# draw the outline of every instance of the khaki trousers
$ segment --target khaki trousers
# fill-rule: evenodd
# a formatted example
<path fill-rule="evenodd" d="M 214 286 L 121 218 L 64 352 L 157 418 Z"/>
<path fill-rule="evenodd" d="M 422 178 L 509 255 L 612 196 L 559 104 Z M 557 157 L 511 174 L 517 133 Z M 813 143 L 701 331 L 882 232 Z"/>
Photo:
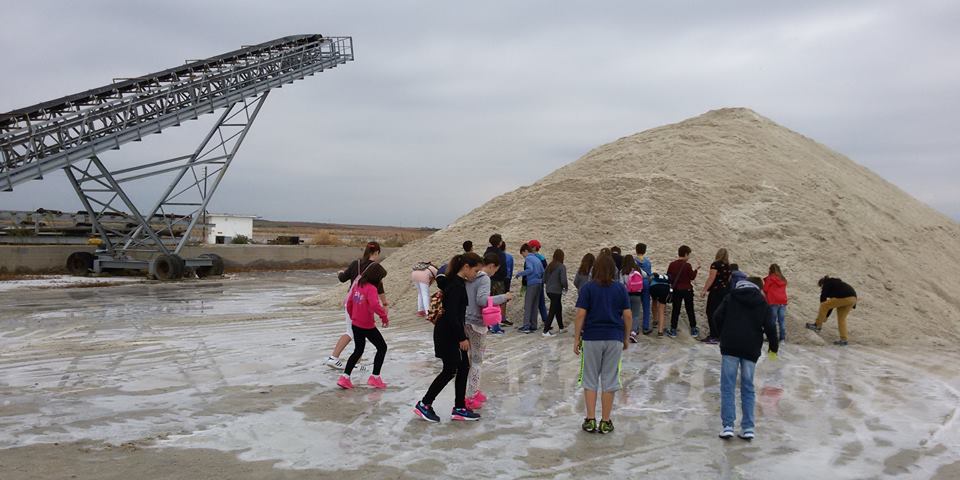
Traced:
<path fill-rule="evenodd" d="M 843 298 L 829 298 L 820 304 L 818 316 L 816 320 L 816 325 L 819 329 L 826 320 L 829 311 L 835 309 L 837 313 L 839 333 L 841 340 L 847 340 L 847 325 L 846 321 L 848 315 L 852 309 L 857 303 L 857 297 L 847 297 Z"/>

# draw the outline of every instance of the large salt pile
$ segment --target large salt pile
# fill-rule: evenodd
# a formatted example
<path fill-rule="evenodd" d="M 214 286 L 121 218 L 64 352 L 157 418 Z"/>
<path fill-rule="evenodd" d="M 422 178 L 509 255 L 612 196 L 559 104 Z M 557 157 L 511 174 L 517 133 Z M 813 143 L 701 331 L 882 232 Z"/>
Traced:
<path fill-rule="evenodd" d="M 565 250 L 571 276 L 583 253 L 618 244 L 628 253 L 636 242 L 646 242 L 656 270 L 663 271 L 681 243 L 691 246 L 706 270 L 718 247 L 729 248 L 732 261 L 749 273 L 763 276 L 770 262 L 780 264 L 789 281 L 788 329 L 795 341 L 818 342 L 819 338 L 803 329 L 803 323 L 815 318 L 819 291 L 815 281 L 823 275 L 839 276 L 857 288 L 861 302 L 849 321 L 852 341 L 877 344 L 938 344 L 960 340 L 960 225 L 847 158 L 748 109 L 732 108 L 711 111 L 679 123 L 648 130 L 599 147 L 535 183 L 492 199 L 432 236 L 405 246 L 383 262 L 389 273 L 385 287 L 396 311 L 415 311 L 415 293 L 409 281 L 410 266 L 421 260 L 439 261 L 458 252 L 462 240 L 472 239 L 481 253 L 491 232 L 501 232 L 513 254 L 522 242 L 534 238 L 542 241 L 547 258 L 556 247 Z M 336 304 L 343 292 L 309 301 Z M 823 332 L 828 341 L 837 335 L 834 321 Z M 698 298 L 698 319 L 705 325 L 702 300 Z M 575 298 L 573 290 L 564 300 L 571 306 Z M 705 274 L 696 281 L 701 287 Z"/>

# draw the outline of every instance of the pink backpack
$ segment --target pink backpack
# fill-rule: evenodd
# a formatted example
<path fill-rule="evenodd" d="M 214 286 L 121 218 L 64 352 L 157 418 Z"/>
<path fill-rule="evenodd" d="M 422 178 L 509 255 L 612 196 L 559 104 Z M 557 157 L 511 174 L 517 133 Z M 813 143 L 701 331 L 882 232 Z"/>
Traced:
<path fill-rule="evenodd" d="M 640 293 L 643 289 L 643 277 L 638 271 L 634 270 L 628 275 L 627 279 L 626 286 L 628 293 Z"/>
<path fill-rule="evenodd" d="M 487 306 L 482 309 L 482 316 L 484 323 L 484 325 L 490 327 L 501 323 L 501 310 L 499 306 L 493 305 L 493 298 L 488 296 Z"/>

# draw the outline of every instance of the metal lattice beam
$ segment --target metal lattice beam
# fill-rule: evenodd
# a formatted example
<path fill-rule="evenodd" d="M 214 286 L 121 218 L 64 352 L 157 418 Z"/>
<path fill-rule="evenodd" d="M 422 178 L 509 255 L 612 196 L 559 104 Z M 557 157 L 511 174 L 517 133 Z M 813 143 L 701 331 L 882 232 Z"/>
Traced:
<path fill-rule="evenodd" d="M 0 115 L 0 187 L 6 190 L 26 181 L 42 178 L 45 173 L 66 167 L 145 136 L 259 95 L 272 89 L 353 60 L 352 38 L 314 35 L 287 37 L 153 74 L 117 83 Z"/>

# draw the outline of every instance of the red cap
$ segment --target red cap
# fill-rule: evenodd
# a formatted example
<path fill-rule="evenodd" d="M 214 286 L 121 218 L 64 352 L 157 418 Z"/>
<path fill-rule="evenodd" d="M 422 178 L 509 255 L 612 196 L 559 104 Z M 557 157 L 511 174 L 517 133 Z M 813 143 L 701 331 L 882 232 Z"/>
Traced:
<path fill-rule="evenodd" d="M 538 240 L 534 239 L 528 242 L 528 246 L 529 246 L 534 249 L 539 249 L 543 246 L 541 244 Z"/>

